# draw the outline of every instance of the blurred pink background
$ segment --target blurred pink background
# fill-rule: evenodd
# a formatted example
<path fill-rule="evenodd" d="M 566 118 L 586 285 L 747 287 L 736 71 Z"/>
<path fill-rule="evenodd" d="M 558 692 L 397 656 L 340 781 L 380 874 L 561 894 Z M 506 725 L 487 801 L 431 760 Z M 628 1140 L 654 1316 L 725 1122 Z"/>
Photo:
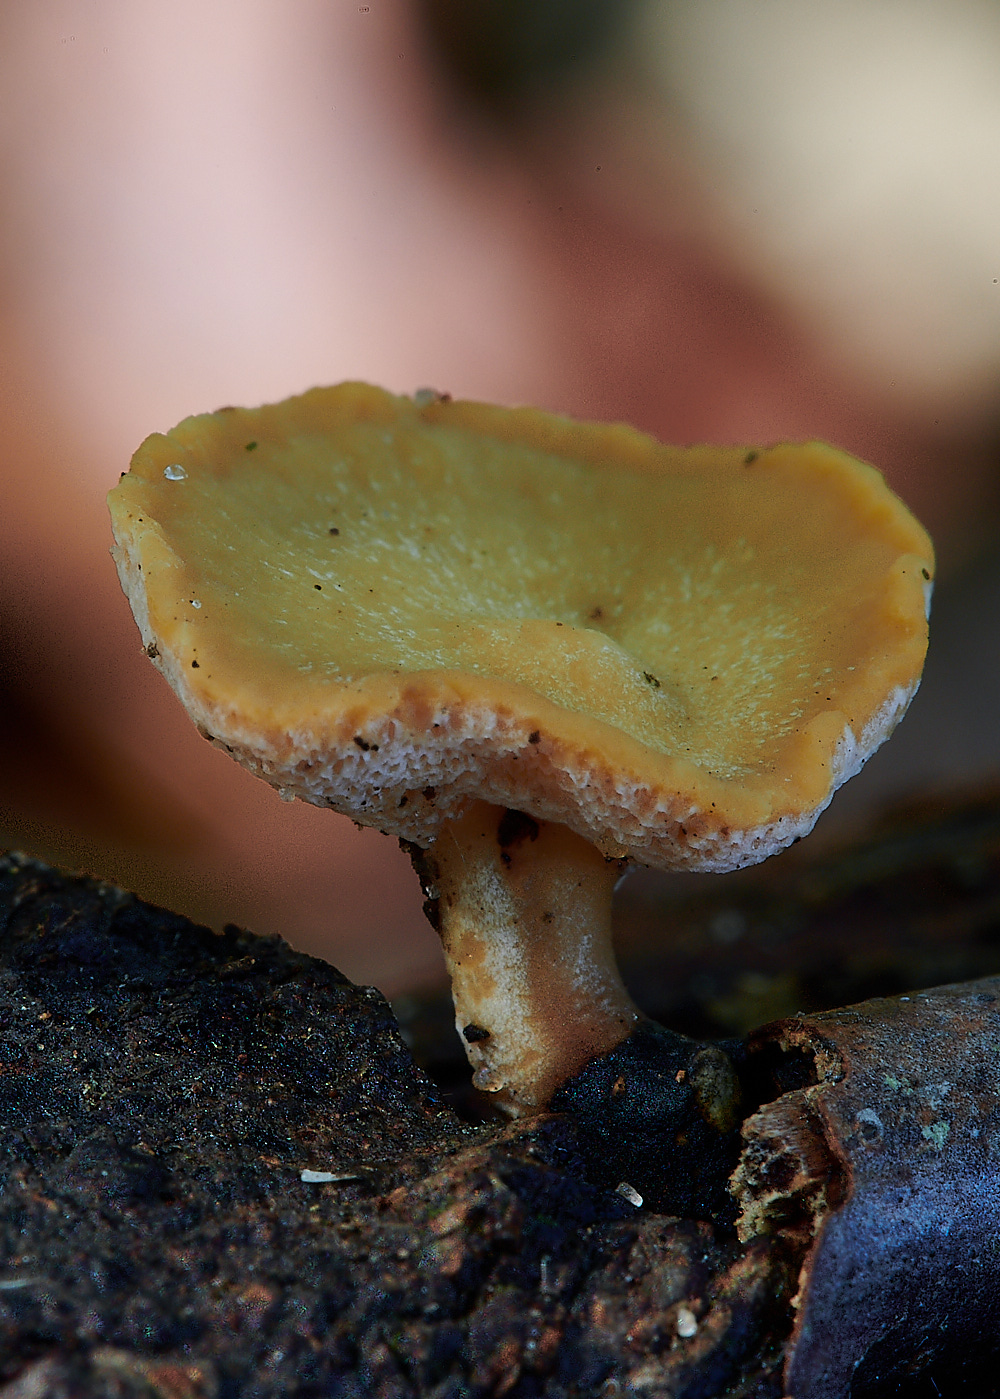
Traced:
<path fill-rule="evenodd" d="M 390 841 L 330 813 L 288 805 L 201 741 L 145 657 L 114 572 L 104 497 L 144 435 L 225 403 L 254 404 L 348 377 L 632 422 L 669 440 L 747 442 L 822 436 L 874 462 L 935 534 L 943 567 L 926 684 L 899 733 L 822 819 L 833 832 L 890 797 L 983 779 L 1000 766 L 1000 576 L 995 519 L 1000 303 L 1000 15 L 987 0 L 915 0 L 903 7 L 868 0 L 566 5 L 565 0 L 463 6 L 456 0 L 197 0 L 55 0 L 0 9 L 0 452 L 0 840 L 121 883 L 202 920 L 274 931 L 392 993 L 441 974 L 410 865 Z"/>

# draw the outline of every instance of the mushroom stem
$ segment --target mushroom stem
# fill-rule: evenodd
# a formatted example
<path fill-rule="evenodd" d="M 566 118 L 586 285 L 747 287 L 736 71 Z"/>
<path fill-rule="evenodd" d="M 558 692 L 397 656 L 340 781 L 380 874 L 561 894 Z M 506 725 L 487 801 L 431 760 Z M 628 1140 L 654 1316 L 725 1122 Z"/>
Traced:
<path fill-rule="evenodd" d="M 504 1110 L 514 1117 L 544 1108 L 556 1089 L 592 1059 L 610 1051 L 629 1036 L 641 1016 L 621 981 L 611 944 L 611 900 L 622 862 L 605 858 L 595 847 L 566 827 L 478 801 L 465 814 L 449 823 L 419 862 L 451 977 L 457 1027 L 474 1070 L 474 1086 L 493 1093 Z"/>

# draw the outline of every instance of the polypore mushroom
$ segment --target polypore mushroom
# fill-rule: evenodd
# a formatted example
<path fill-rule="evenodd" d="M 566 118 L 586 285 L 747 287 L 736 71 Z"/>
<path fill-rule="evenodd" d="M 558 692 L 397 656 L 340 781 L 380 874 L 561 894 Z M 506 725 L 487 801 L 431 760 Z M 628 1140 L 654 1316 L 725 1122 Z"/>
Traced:
<path fill-rule="evenodd" d="M 413 400 L 347 383 L 262 408 L 194 417 L 145 441 L 110 498 L 118 569 L 147 649 L 203 733 L 279 790 L 394 834 L 414 849 L 451 973 L 458 1024 L 478 1084 L 514 1114 L 543 1107 L 560 1084 L 631 1034 L 639 1015 L 617 972 L 610 940 L 612 890 L 624 862 L 719 872 L 759 861 L 809 831 L 833 793 L 892 731 L 917 688 L 925 649 L 931 542 L 875 470 L 819 443 L 763 449 L 667 447 L 627 427 L 579 423 L 528 409 L 509 410 L 420 392 Z"/>

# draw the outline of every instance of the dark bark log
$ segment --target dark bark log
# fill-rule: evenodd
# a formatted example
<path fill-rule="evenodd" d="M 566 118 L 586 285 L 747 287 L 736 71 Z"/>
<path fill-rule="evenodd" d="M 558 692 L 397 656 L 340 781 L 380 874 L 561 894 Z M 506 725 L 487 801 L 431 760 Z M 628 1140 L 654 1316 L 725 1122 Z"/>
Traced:
<path fill-rule="evenodd" d="M 774 1062 L 775 1048 L 812 1060 L 816 1081 L 769 1102 L 744 1123 L 745 1148 L 733 1185 L 743 1207 L 741 1237 L 769 1237 L 804 1252 L 786 1368 L 786 1389 L 792 1399 L 839 1399 L 852 1393 L 890 1394 L 919 1373 L 941 1373 L 945 1388 L 953 1388 L 957 1371 L 983 1378 L 1000 1364 L 1000 978 L 989 979 L 791 1020 L 761 1030 L 751 1041 L 751 1061 Z"/>

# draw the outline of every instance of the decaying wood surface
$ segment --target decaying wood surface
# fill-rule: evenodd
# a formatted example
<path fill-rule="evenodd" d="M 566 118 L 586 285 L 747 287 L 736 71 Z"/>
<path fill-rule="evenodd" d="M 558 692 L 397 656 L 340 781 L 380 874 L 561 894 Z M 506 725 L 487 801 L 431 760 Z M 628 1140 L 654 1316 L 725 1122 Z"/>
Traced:
<path fill-rule="evenodd" d="M 230 928 L 220 937 L 114 890 L 11 856 L 0 864 L 0 1397 L 113 1396 L 214 1399 L 236 1396 L 532 1396 L 824 1399 L 850 1395 L 974 1396 L 999 1392 L 1000 1144 L 1000 981 L 989 980 L 918 994 L 919 981 L 1000 975 L 1000 804 L 987 800 L 922 817 L 825 864 L 789 866 L 774 883 L 733 884 L 666 909 L 634 899 L 626 945 L 654 1000 L 659 986 L 679 985 L 692 1030 L 720 1035 L 741 1079 L 744 1117 L 731 1211 L 692 1221 L 657 1212 L 613 1187 L 593 1136 L 566 1114 L 510 1125 L 458 1115 L 413 1059 L 383 998 L 278 942 Z M 841 1011 L 814 1005 L 823 963 L 839 958 L 837 988 L 883 995 Z M 737 1022 L 769 979 L 781 1019 L 740 1039 Z M 434 1019 L 411 1005 L 403 1025 L 429 1062 L 444 1063 L 424 1027 Z M 673 920 L 678 932 L 656 964 L 651 935 L 657 916 Z"/>
<path fill-rule="evenodd" d="M 768 1247 L 719 1235 L 710 1224 L 649 1215 L 611 1188 L 594 1185 L 569 1119 L 552 1117 L 511 1128 L 465 1125 L 446 1107 L 411 1059 L 382 996 L 347 983 L 333 968 L 233 928 L 220 938 L 120 893 L 14 858 L 0 866 L 0 1085 L 4 1189 L 0 1199 L 0 1393 L 6 1399 L 109 1395 L 207 1399 L 235 1396 L 579 1396 L 645 1393 L 779 1395 L 778 1355 L 770 1339 L 782 1331 L 790 1276 Z M 303 1181 L 304 1169 L 330 1178 Z"/>

